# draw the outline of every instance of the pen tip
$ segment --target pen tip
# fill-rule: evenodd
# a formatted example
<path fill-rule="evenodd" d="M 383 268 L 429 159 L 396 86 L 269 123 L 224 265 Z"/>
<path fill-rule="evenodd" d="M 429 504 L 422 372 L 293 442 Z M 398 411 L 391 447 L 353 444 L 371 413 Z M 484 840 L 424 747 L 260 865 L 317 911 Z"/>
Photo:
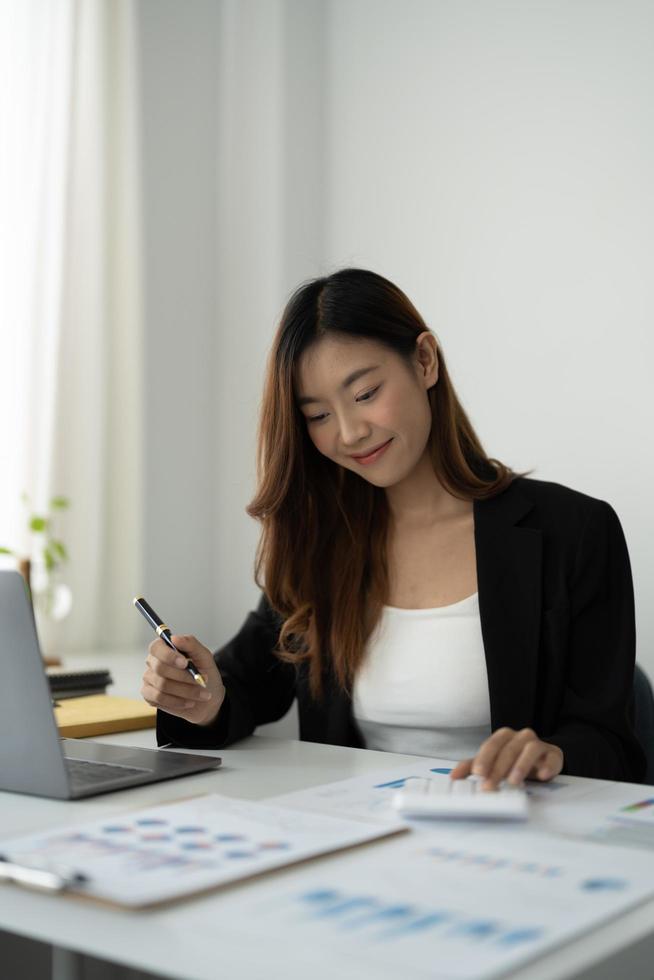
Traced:
<path fill-rule="evenodd" d="M 206 688 L 206 683 L 204 679 L 201 674 L 196 674 L 194 680 L 195 678 L 196 683 L 200 684 L 203 688 Z"/>
<path fill-rule="evenodd" d="M 137 596 L 133 598 L 133 603 L 136 604 L 140 601 L 142 597 L 141 596 Z"/>

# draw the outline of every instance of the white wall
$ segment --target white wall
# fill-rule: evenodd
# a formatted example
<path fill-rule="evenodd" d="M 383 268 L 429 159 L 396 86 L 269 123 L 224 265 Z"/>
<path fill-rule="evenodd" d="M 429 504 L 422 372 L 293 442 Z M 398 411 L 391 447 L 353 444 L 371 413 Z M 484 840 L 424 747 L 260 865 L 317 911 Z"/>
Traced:
<path fill-rule="evenodd" d="M 260 527 L 243 512 L 256 488 L 256 431 L 266 356 L 287 296 L 300 280 L 317 275 L 323 251 L 323 173 L 322 8 L 319 0 L 277 0 L 263 4 L 254 0 L 226 0 L 221 6 L 219 67 L 220 131 L 217 161 L 218 191 L 218 241 L 217 378 L 214 426 L 214 569 L 216 597 L 214 616 L 215 636 L 225 639 L 239 628 L 246 610 L 259 600 L 253 581 L 253 565 Z"/>
<path fill-rule="evenodd" d="M 519 469 L 535 467 L 534 477 L 560 482 L 611 502 L 621 518 L 631 553 L 637 602 L 639 658 L 654 674 L 654 566 L 650 546 L 654 532 L 649 496 L 654 474 L 650 445 L 653 418 L 651 394 L 654 214 L 654 118 L 650 109 L 654 80 L 654 6 L 648 3 L 551 0 L 547 2 L 336 0 L 328 5 L 326 255 L 331 268 L 349 263 L 370 267 L 394 279 L 409 294 L 442 341 L 454 381 L 487 451 Z"/>
<path fill-rule="evenodd" d="M 647 549 L 653 533 L 647 493 L 654 476 L 649 445 L 651 340 L 654 137 L 650 98 L 654 83 L 654 7 L 646 2 L 390 0 L 229 0 L 178 4 L 170 0 L 141 0 L 144 86 L 148 336 L 153 359 L 144 394 L 148 405 L 147 583 L 171 621 L 217 645 L 233 633 L 256 597 L 251 574 L 258 529 L 243 512 L 254 488 L 255 423 L 264 361 L 279 314 L 291 289 L 301 280 L 351 263 L 369 267 L 395 280 L 415 302 L 444 345 L 454 382 L 488 452 L 511 464 L 610 501 L 622 519 L 632 558 L 637 604 L 640 660 L 654 673 L 653 561 Z"/>
<path fill-rule="evenodd" d="M 216 593 L 213 572 L 214 440 L 215 391 L 221 375 L 217 357 L 216 308 L 216 235 L 217 81 L 219 8 L 210 0 L 195 0 L 189 7 L 170 0 L 142 0 L 137 6 L 141 77 L 141 102 L 143 167 L 144 289 L 145 326 L 143 396 L 145 424 L 144 523 L 144 571 L 141 589 L 174 630 L 206 636 L 211 634 Z M 144 644 L 153 639 L 144 624 Z"/>
<path fill-rule="evenodd" d="M 322 252 L 322 90 L 320 84 L 322 6 L 318 1 L 198 0 L 187 6 L 172 0 L 141 0 L 138 6 L 144 166 L 146 369 L 143 394 L 146 418 L 146 490 L 144 595 L 150 593 L 175 629 L 198 634 L 209 646 L 221 643 L 234 633 L 259 596 L 252 577 L 258 527 L 243 511 L 255 491 L 256 424 L 266 356 L 285 299 L 299 280 L 315 275 Z"/>

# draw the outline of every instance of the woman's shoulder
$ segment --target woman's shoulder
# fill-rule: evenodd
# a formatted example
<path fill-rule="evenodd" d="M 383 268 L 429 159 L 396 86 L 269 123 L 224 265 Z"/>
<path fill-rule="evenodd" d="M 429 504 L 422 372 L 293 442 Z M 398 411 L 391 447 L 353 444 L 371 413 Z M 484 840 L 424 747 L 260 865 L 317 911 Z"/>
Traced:
<path fill-rule="evenodd" d="M 557 482 L 536 479 L 524 476 L 516 476 L 509 486 L 530 496 L 536 501 L 551 500 L 573 506 L 592 508 L 607 503 L 600 498 Z"/>
<path fill-rule="evenodd" d="M 536 479 L 529 477 L 518 476 L 511 483 L 506 493 L 522 496 L 531 502 L 538 516 L 544 521 L 560 525 L 561 523 L 582 526 L 591 518 L 601 519 L 616 516 L 612 506 L 606 500 L 556 482 Z"/>

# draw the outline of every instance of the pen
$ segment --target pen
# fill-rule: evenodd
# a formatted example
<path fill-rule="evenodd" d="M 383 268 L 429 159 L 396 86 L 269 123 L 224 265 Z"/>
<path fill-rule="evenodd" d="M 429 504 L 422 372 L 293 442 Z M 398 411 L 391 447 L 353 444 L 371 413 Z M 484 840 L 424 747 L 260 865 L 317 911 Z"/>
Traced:
<path fill-rule="evenodd" d="M 171 632 L 169 628 L 147 602 L 143 597 L 135 597 L 133 601 L 135 606 L 144 617 L 160 638 L 173 650 L 186 657 L 186 654 L 176 648 L 171 639 Z M 187 657 L 187 664 L 185 668 L 191 675 L 197 684 L 206 687 L 204 679 L 191 660 Z"/>

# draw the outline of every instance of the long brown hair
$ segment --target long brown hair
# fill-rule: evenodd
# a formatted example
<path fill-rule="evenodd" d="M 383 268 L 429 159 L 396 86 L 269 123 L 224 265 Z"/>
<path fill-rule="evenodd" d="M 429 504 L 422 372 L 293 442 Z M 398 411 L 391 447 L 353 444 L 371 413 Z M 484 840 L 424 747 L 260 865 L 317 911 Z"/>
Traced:
<path fill-rule="evenodd" d="M 295 394 L 296 371 L 301 353 L 326 333 L 373 340 L 393 350 L 409 363 L 415 352 L 417 336 L 428 328 L 415 307 L 396 285 L 372 271 L 350 268 L 304 283 L 293 293 L 284 310 L 269 357 L 260 418 L 258 453 L 258 491 L 246 511 L 261 522 L 262 530 L 255 567 L 255 579 L 283 621 L 276 653 L 281 659 L 295 663 L 308 662 L 310 691 L 319 698 L 329 675 L 348 691 L 364 654 L 366 641 L 379 618 L 388 593 L 386 543 L 390 512 L 384 491 L 320 454 L 309 438 L 306 421 L 298 407 Z M 487 457 L 453 388 L 439 343 L 439 378 L 427 393 L 433 417 L 429 446 L 435 473 L 443 486 L 455 496 L 467 500 L 490 498 L 502 492 L 518 474 L 497 460 Z"/>

